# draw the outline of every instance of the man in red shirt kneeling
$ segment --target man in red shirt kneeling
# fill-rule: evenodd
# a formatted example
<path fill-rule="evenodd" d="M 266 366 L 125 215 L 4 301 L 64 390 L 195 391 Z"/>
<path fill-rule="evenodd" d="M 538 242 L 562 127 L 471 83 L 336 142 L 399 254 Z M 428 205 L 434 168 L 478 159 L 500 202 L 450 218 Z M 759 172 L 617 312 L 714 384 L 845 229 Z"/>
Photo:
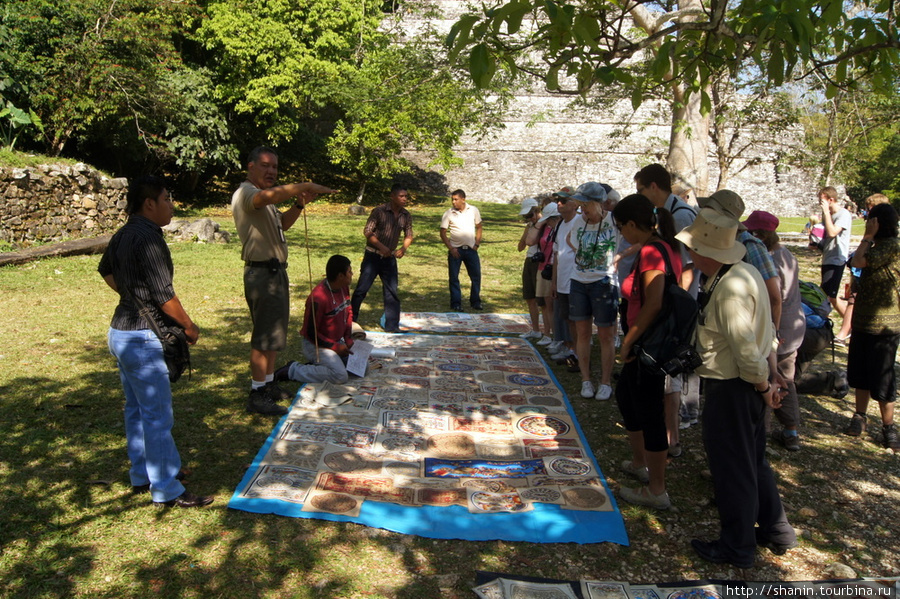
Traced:
<path fill-rule="evenodd" d="M 346 364 L 353 342 L 351 335 L 353 321 L 349 288 L 353 275 L 351 261 L 343 255 L 333 255 L 326 264 L 326 278 L 315 287 L 307 299 L 301 332 L 303 353 L 311 362 L 306 364 L 292 361 L 276 370 L 274 376 L 276 381 L 290 380 L 311 383 L 329 383 L 342 384 L 348 380 Z"/>

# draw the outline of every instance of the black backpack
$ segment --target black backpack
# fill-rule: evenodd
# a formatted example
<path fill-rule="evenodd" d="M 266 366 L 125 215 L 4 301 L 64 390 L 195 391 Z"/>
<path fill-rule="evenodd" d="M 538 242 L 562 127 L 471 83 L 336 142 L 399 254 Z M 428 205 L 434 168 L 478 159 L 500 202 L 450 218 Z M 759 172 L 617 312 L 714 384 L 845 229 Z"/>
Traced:
<path fill-rule="evenodd" d="M 662 243 L 652 242 L 663 257 L 666 265 L 664 294 L 662 307 L 651 325 L 635 343 L 633 351 L 643 366 L 658 374 L 663 373 L 673 376 L 694 371 L 702 362 L 694 346 L 694 334 L 698 320 L 699 308 L 697 301 L 685 290 L 679 286 L 666 249 Z M 636 274 L 635 284 L 640 285 L 637 275 L 639 266 L 639 258 L 633 267 Z"/>

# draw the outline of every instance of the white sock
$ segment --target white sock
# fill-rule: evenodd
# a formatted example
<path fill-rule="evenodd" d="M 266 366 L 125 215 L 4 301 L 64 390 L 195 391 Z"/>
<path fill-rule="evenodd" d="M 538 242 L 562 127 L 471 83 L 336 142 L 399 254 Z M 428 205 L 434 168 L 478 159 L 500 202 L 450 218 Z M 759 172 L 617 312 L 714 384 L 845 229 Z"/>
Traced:
<path fill-rule="evenodd" d="M 274 373 L 272 373 L 266 375 L 265 383 L 267 384 L 274 381 Z"/>
<path fill-rule="evenodd" d="M 261 388 L 265 386 L 266 382 L 264 381 L 262 382 L 254 380 L 251 380 L 251 390 L 256 390 Z"/>

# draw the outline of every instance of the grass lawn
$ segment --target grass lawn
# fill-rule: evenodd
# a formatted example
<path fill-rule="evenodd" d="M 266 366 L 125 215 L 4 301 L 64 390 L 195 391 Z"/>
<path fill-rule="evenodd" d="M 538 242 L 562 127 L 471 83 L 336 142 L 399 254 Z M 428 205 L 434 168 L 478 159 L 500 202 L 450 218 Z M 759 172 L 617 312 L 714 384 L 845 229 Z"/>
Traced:
<path fill-rule="evenodd" d="M 240 248 L 236 242 L 226 245 L 172 244 L 176 291 L 202 331 L 194 353 L 194 377 L 175 384 L 175 438 L 190 476 L 189 490 L 217 497 L 208 509 L 160 510 L 130 493 L 122 418 L 122 390 L 104 339 L 116 298 L 96 273 L 97 256 L 48 259 L 0 270 L 0 291 L 5 299 L 0 316 L 0 431 L 0 597 L 192 597 L 403 598 L 470 597 L 476 569 L 549 577 L 613 579 L 635 583 L 697 578 L 808 579 L 827 577 L 826 566 L 838 561 L 870 576 L 898 574 L 896 508 L 900 494 L 900 457 L 881 449 L 872 437 L 853 439 L 838 434 L 851 412 L 851 398 L 803 397 L 803 451 L 793 455 L 775 447 L 768 454 L 778 475 L 791 522 L 803 531 L 802 547 L 780 558 L 761 552 L 756 571 L 742 572 L 700 561 L 688 545 L 693 536 L 711 537 L 718 528 L 698 426 L 683 432 L 684 456 L 670 463 L 669 484 L 675 510 L 664 513 L 623 505 L 631 546 L 445 541 L 406 536 L 361 526 L 229 511 L 224 506 L 274 424 L 274 419 L 247 414 L 249 318 L 242 293 Z M 447 204 L 413 204 L 416 240 L 400 265 L 400 291 L 405 311 L 445 311 L 448 307 L 445 250 L 438 236 L 438 221 Z M 522 229 L 515 206 L 478 204 L 484 218 L 483 291 L 487 311 L 524 312 L 519 289 L 522 256 L 514 248 Z M 580 399 L 579 377 L 554 366 L 600 465 L 614 490 L 630 482 L 616 466 L 629 452 L 615 403 Z M 365 217 L 346 216 L 346 206 L 318 203 L 308 210 L 310 261 L 314 281 L 320 279 L 328 256 L 341 252 L 360 264 Z M 293 323 L 299 327 L 303 299 L 310 288 L 302 220 L 287 234 L 291 248 L 290 275 L 294 288 Z M 376 283 L 363 307 L 361 324 L 374 329 L 381 311 L 380 283 Z M 803 266 L 803 279 L 818 281 L 817 257 L 804 247 L 793 247 Z M 224 208 L 205 212 L 233 232 L 230 215 Z M 297 335 L 291 336 L 285 360 L 300 356 Z"/>

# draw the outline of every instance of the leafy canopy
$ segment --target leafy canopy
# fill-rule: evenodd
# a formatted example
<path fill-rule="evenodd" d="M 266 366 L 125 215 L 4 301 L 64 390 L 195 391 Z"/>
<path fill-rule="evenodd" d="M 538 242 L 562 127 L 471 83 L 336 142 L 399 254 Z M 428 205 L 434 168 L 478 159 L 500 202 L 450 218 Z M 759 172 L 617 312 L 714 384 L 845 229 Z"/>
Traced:
<path fill-rule="evenodd" d="M 840 87 L 851 85 L 859 78 L 870 80 L 874 90 L 888 90 L 893 83 L 893 73 L 900 64 L 900 34 L 892 0 L 865 0 L 846 5 L 838 1 L 820 2 L 809 0 L 741 0 L 733 3 L 720 0 L 683 0 L 679 3 L 608 0 L 515 0 L 484 5 L 482 11 L 461 16 L 445 40 L 454 56 L 465 57 L 470 76 L 479 87 L 488 85 L 500 67 L 538 75 L 551 90 L 563 89 L 584 94 L 597 84 L 633 84 L 632 102 L 636 107 L 644 99 L 647 86 L 680 81 L 688 93 L 701 92 L 707 113 L 712 105 L 706 91 L 707 84 L 722 72 L 736 76 L 750 61 L 764 80 L 775 87 L 817 73 L 828 82 L 826 92 L 831 97 Z M 647 79 L 634 80 L 629 69 L 636 60 L 651 60 Z"/>

